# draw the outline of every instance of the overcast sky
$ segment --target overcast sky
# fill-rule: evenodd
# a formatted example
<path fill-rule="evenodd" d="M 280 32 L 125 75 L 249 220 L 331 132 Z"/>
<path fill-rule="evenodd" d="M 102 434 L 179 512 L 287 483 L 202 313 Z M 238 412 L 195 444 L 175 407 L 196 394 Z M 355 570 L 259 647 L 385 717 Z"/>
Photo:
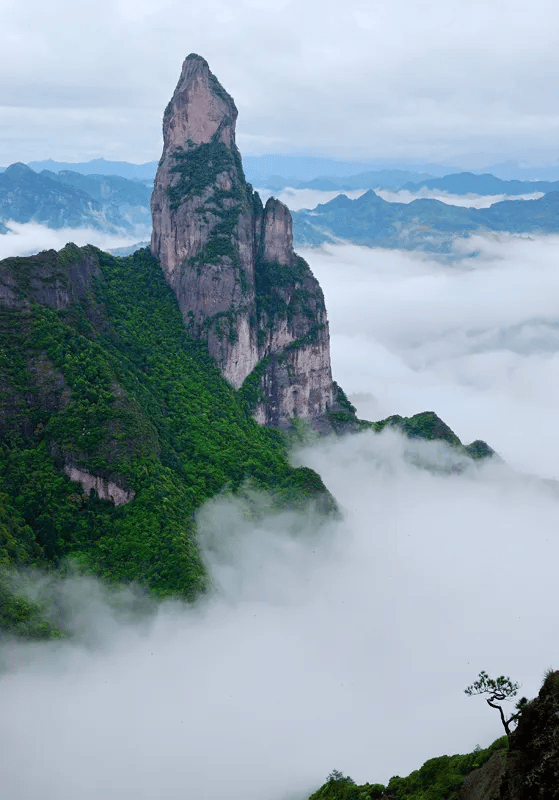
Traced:
<path fill-rule="evenodd" d="M 45 5 L 37 0 L 3 0 L 0 58 L 0 165 L 47 158 L 75 161 L 98 157 L 142 162 L 159 158 L 161 114 L 176 84 L 183 59 L 191 51 L 203 55 L 239 107 L 238 142 L 244 154 L 307 152 L 356 159 L 404 159 L 480 166 L 512 158 L 533 163 L 556 163 L 559 131 L 558 49 L 559 9 L 553 0 L 392 0 L 348 0 L 342 3 L 325 0 L 237 0 L 209 0 L 203 4 L 161 0 L 87 0 L 83 3 L 55 0 Z"/>

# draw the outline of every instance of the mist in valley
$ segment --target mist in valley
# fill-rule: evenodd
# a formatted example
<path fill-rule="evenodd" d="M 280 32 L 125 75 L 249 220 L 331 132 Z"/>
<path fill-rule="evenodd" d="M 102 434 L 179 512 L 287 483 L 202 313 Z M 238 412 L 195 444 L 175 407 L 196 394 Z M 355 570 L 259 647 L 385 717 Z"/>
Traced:
<path fill-rule="evenodd" d="M 537 192 L 520 195 L 479 195 L 475 194 L 455 195 L 445 192 L 424 188 L 414 192 L 403 189 L 397 191 L 383 188 L 374 188 L 375 193 L 387 202 L 408 204 L 417 199 L 434 199 L 450 205 L 473 208 L 487 208 L 495 203 L 507 200 L 528 200 L 537 199 L 543 196 L 543 192 Z M 365 193 L 368 189 L 350 190 L 334 190 L 330 191 L 286 187 L 280 191 L 261 188 L 257 189 L 264 203 L 271 196 L 276 197 L 288 206 L 292 212 L 304 209 L 314 209 L 319 204 L 326 204 L 340 194 L 344 194 L 352 200 L 357 199 Z"/>
<path fill-rule="evenodd" d="M 559 238 L 475 237 L 457 246 L 455 263 L 441 263 L 422 254 L 340 245 L 302 252 L 323 287 L 329 314 L 334 375 L 366 420 L 433 409 L 465 443 L 484 438 L 504 460 L 466 466 L 441 443 L 406 440 L 394 430 L 313 441 L 293 453 L 294 462 L 316 468 L 339 503 L 342 518 L 325 522 L 310 508 L 306 514 L 280 514 L 249 522 L 239 501 L 221 496 L 200 511 L 198 522 L 200 542 L 214 582 L 210 595 L 191 608 L 170 601 L 153 607 L 129 589 L 113 594 L 94 581 L 77 577 L 35 587 L 76 633 L 72 640 L 43 644 L 4 644 L 1 649 L 0 782 L 10 800 L 185 799 L 279 800 L 306 797 L 338 768 L 358 782 L 386 782 L 393 774 L 407 775 L 429 758 L 484 747 L 503 733 L 497 713 L 462 691 L 482 669 L 522 682 L 522 695 L 536 695 L 545 669 L 558 663 L 558 631 L 559 495 L 556 485 L 539 479 L 559 477 L 555 397 L 559 386 Z"/>
<path fill-rule="evenodd" d="M 86 228 L 64 228 L 54 229 L 38 223 L 18 223 L 10 220 L 6 224 L 9 232 L 0 236 L 0 260 L 5 258 L 31 255 L 44 250 L 54 249 L 59 250 L 69 242 L 73 242 L 79 246 L 91 244 L 103 250 L 107 250 L 129 246 L 134 244 L 139 240 L 137 235 L 121 235 L 109 234 L 101 230 Z M 150 236 L 148 229 L 143 231 L 143 236 Z"/>

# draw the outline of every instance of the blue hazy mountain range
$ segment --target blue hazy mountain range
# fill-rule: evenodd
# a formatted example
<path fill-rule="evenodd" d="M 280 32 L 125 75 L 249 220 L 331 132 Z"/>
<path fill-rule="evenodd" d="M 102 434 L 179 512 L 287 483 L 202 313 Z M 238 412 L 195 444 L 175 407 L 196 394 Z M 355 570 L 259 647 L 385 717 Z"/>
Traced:
<path fill-rule="evenodd" d="M 387 202 L 370 190 L 354 202 L 343 194 L 311 211 L 301 211 L 293 214 L 296 245 L 315 246 L 340 239 L 365 245 L 425 250 L 445 253 L 451 251 L 453 238 L 481 231 L 507 231 L 517 233 L 546 233 L 559 231 L 558 182 L 504 181 L 490 174 L 458 173 L 437 177 L 401 170 L 370 170 L 350 176 L 315 178 L 297 182 L 289 179 L 288 184 L 306 188 L 338 191 L 381 186 L 394 189 L 401 185 L 413 192 L 424 190 L 443 191 L 453 194 L 504 194 L 512 196 L 535 192 L 547 192 L 540 200 L 512 200 L 494 204 L 488 209 L 474 209 L 448 205 L 436 200 L 420 199 L 408 204 Z M 144 240 L 148 238 L 151 225 L 150 205 L 151 185 L 150 169 L 156 169 L 156 162 L 140 165 L 98 159 L 76 167 L 127 171 L 131 177 L 62 169 L 68 165 L 57 162 L 34 162 L 37 167 L 48 163 L 53 169 L 43 169 L 39 174 L 25 164 L 13 164 L 0 174 L 0 233 L 8 233 L 4 222 L 37 222 L 53 228 L 72 227 L 89 227 L 113 233 L 130 233 Z M 325 159 L 315 159 L 317 169 L 325 166 Z M 348 162 L 329 162 L 330 166 L 335 163 L 348 167 Z M 283 188 L 278 177 L 275 190 Z M 273 157 L 276 167 L 281 157 Z M 410 182 L 411 175 L 420 180 Z M 257 162 L 262 167 L 264 157 Z"/>
<path fill-rule="evenodd" d="M 36 222 L 54 229 L 90 227 L 113 233 L 125 233 L 145 237 L 151 227 L 150 198 L 152 189 L 142 183 L 118 176 L 86 175 L 71 171 L 56 172 L 45 170 L 38 174 L 25 164 L 16 163 L 7 168 L 0 176 L 0 223 L 11 221 L 21 223 Z M 8 233 L 3 223 L 0 227 L 0 233 Z"/>
<path fill-rule="evenodd" d="M 422 189 L 427 189 L 446 192 L 455 195 L 475 194 L 480 195 L 521 195 L 536 192 L 546 193 L 559 190 L 559 181 L 539 181 L 503 180 L 491 174 L 476 174 L 469 172 L 463 172 L 439 177 L 423 178 L 416 182 L 410 181 L 401 187 L 415 194 Z"/>
<path fill-rule="evenodd" d="M 267 181 L 278 177 L 292 187 L 293 182 L 304 182 L 326 178 L 332 179 L 347 178 L 365 173 L 376 172 L 386 173 L 386 179 L 390 180 L 390 173 L 405 173 L 410 177 L 398 176 L 396 180 L 404 182 L 413 180 L 420 181 L 423 177 L 442 176 L 457 170 L 456 166 L 433 164 L 411 165 L 388 164 L 379 162 L 344 161 L 322 157 L 302 156 L 265 155 L 261 156 L 243 156 L 243 164 L 247 180 L 256 186 L 264 186 Z M 50 159 L 30 162 L 26 164 L 36 172 L 46 170 L 58 172 L 67 170 L 84 174 L 115 175 L 138 181 L 153 181 L 157 170 L 158 162 L 154 161 L 138 164 L 122 161 L 110 161 L 103 158 L 99 158 L 86 162 L 58 162 Z M 367 184 L 356 188 L 368 188 Z M 354 188 L 349 186 L 343 186 L 339 188 Z M 391 183 L 385 188 L 393 188 Z M 0 168 L 1 172 L 6 168 Z"/>
<path fill-rule="evenodd" d="M 324 243 L 342 240 L 362 245 L 446 253 L 451 252 L 454 238 L 487 231 L 535 234 L 559 232 L 559 192 L 551 192 L 536 200 L 509 200 L 496 203 L 487 208 L 478 209 L 454 206 L 432 199 L 417 199 L 408 204 L 386 202 L 371 189 L 355 201 L 342 194 L 327 203 L 318 205 L 313 211 L 305 210 L 293 213 L 294 239 L 297 246 L 319 246 Z"/>
<path fill-rule="evenodd" d="M 86 175 L 103 175 L 118 176 L 132 180 L 154 180 L 157 169 L 158 161 L 136 164 L 123 161 L 109 161 L 102 158 L 98 158 L 85 162 L 72 163 L 68 162 L 59 162 L 51 160 L 29 162 L 28 166 L 36 172 L 47 170 L 57 173 L 67 170 Z"/>
<path fill-rule="evenodd" d="M 299 180 L 278 175 L 274 175 L 266 179 L 259 180 L 256 185 L 262 188 L 278 191 L 288 187 L 298 189 L 310 189 L 324 191 L 344 191 L 364 189 L 385 189 L 398 190 L 411 182 L 416 181 L 420 183 L 432 178 L 432 174 L 406 171 L 402 170 L 376 170 L 338 177 L 329 175 L 321 176 L 308 180 Z"/>
<path fill-rule="evenodd" d="M 505 181 L 537 181 L 552 182 L 559 181 L 559 165 L 525 166 L 516 161 L 508 161 L 465 173 L 456 165 L 444 165 L 436 163 L 413 163 L 401 161 L 380 161 L 376 162 L 346 161 L 324 157 L 296 155 L 244 156 L 243 162 L 247 179 L 255 186 L 278 190 L 287 186 L 329 190 L 343 190 L 377 188 L 397 189 L 409 184 L 424 186 L 426 181 L 453 176 L 457 193 L 512 193 L 508 192 L 460 188 L 457 175 L 477 176 L 485 179 L 479 185 L 487 184 L 488 177 Z M 114 161 L 99 158 L 84 162 L 61 162 L 50 160 L 29 162 L 28 166 L 36 172 L 47 170 L 53 172 L 69 171 L 85 174 L 119 176 L 151 185 L 157 169 L 157 161 L 136 164 L 124 161 Z M 7 169 L 0 167 L 0 173 Z M 433 188 L 440 188 L 435 183 Z"/>

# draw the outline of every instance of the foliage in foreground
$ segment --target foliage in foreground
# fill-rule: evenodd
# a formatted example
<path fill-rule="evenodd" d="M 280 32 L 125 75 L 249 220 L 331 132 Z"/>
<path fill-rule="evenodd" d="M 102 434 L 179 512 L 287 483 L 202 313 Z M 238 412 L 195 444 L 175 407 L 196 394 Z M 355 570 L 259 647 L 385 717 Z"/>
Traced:
<path fill-rule="evenodd" d="M 485 699 L 489 706 L 499 711 L 501 720 L 507 735 L 510 735 L 510 723 L 518 719 L 518 714 L 513 714 L 507 720 L 500 702 L 513 698 L 518 692 L 520 684 L 514 682 L 508 677 L 504 676 L 500 676 L 494 679 L 489 677 L 486 671 L 481 671 L 476 681 L 464 690 L 468 696 L 481 695 L 486 695 Z"/>
<path fill-rule="evenodd" d="M 458 800 L 458 790 L 467 774 L 484 765 L 497 750 L 507 751 L 508 745 L 508 736 L 503 736 L 485 749 L 477 748 L 472 752 L 464 755 L 442 756 L 427 760 L 420 769 L 414 771 L 404 778 L 397 776 L 392 777 L 386 787 L 379 783 L 358 785 L 349 777 L 335 769 L 329 776 L 326 782 L 308 800 L 378 800 L 385 797 L 391 797 L 400 800 Z"/>

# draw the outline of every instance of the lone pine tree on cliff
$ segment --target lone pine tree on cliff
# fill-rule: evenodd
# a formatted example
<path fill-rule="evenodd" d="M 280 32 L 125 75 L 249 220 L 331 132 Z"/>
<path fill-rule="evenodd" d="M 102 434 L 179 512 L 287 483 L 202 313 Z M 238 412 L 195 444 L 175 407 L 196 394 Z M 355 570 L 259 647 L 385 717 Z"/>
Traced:
<path fill-rule="evenodd" d="M 518 718 L 518 714 L 513 714 L 507 720 L 501 706 L 497 701 L 509 700 L 517 694 L 520 684 L 512 682 L 509 677 L 501 676 L 495 679 L 490 678 L 485 671 L 481 671 L 478 676 L 478 680 L 464 690 L 468 696 L 477 695 L 489 695 L 485 699 L 491 707 L 499 710 L 502 723 L 508 737 L 510 734 L 510 723 Z"/>

